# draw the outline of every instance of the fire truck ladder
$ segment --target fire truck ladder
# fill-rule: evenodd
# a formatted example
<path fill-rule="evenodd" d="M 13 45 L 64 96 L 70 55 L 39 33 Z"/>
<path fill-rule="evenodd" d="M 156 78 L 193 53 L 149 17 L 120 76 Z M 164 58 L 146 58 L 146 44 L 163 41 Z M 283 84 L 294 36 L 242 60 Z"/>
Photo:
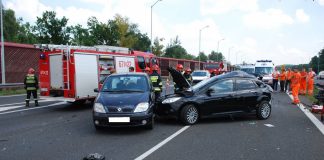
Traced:
<path fill-rule="evenodd" d="M 62 89 L 66 90 L 70 90 L 70 84 L 69 69 L 70 52 L 70 50 L 69 49 L 65 50 L 62 50 L 62 54 L 63 60 L 62 59 L 63 71 L 63 82 L 64 88 Z"/>
<path fill-rule="evenodd" d="M 116 52 L 120 53 L 129 54 L 130 52 L 131 51 L 127 48 L 123 47 L 110 46 L 106 45 L 86 46 L 79 46 L 61 45 L 43 44 L 35 44 L 34 47 L 37 48 L 47 50 L 56 50 L 54 49 L 61 50 L 66 50 L 70 49 L 79 50 L 89 50 L 94 51 L 111 52 Z"/>

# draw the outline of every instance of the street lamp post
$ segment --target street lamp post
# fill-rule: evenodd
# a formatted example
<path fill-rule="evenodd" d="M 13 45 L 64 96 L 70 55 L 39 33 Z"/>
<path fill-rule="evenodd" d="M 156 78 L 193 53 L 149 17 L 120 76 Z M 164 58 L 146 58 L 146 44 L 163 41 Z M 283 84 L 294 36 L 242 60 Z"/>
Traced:
<path fill-rule="evenodd" d="M 234 46 L 233 46 L 229 48 L 228 51 L 228 61 L 230 61 L 230 52 L 232 48 L 233 50 Z"/>
<path fill-rule="evenodd" d="M 2 42 L 1 47 L 1 63 L 2 65 L 1 64 L 2 77 L 1 75 L 2 79 L 2 84 L 5 84 L 5 61 L 4 57 L 5 59 L 4 54 L 4 43 L 3 28 L 3 9 L 2 0 L 0 0 L 0 10 L 1 14 L 0 19 L 1 17 L 0 21 L 1 20 L 1 44 Z"/>
<path fill-rule="evenodd" d="M 225 38 L 221 38 L 223 39 L 218 40 L 217 51 L 217 61 L 219 61 L 219 57 L 218 59 L 219 53 L 219 45 L 220 41 L 225 40 Z"/>
<path fill-rule="evenodd" d="M 199 51 L 198 55 L 199 63 L 199 70 L 200 68 L 200 59 L 201 45 L 201 34 L 202 30 L 209 27 L 209 25 L 207 25 L 205 26 L 199 30 Z"/>
<path fill-rule="evenodd" d="M 320 54 L 318 54 L 317 66 L 317 70 L 318 74 L 317 72 L 318 75 L 320 71 L 319 70 L 319 64 L 320 58 Z"/>
<path fill-rule="evenodd" d="M 158 0 L 152 5 L 151 6 L 151 51 L 153 54 L 153 45 L 152 32 L 153 26 L 152 23 L 153 25 L 152 20 L 152 14 L 154 5 L 156 5 L 159 1 L 163 1 L 162 0 Z"/>

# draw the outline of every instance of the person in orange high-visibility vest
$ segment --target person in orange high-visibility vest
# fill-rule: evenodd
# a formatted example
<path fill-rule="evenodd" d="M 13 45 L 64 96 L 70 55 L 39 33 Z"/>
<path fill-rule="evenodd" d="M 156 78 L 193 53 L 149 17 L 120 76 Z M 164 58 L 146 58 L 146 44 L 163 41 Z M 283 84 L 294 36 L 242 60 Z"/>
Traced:
<path fill-rule="evenodd" d="M 298 98 L 300 83 L 301 79 L 301 75 L 298 70 L 296 66 L 294 69 L 294 72 L 292 76 L 291 82 L 292 94 L 293 98 L 293 102 L 291 103 L 296 104 L 300 103 L 299 96 Z"/>
<path fill-rule="evenodd" d="M 300 72 L 301 77 L 300 86 L 300 91 L 299 91 L 301 95 L 305 95 L 306 93 L 306 81 L 307 73 L 304 67 L 302 70 L 302 72 Z"/>
<path fill-rule="evenodd" d="M 307 75 L 307 85 L 308 95 L 313 95 L 313 91 L 314 85 L 313 87 L 314 83 L 314 78 L 316 75 L 314 71 L 312 71 L 312 68 L 309 68 L 309 71 Z"/>
<path fill-rule="evenodd" d="M 286 77 L 285 69 L 283 68 L 281 71 L 280 75 L 279 73 L 280 85 L 280 91 L 283 92 L 284 92 L 284 89 Z"/>
<path fill-rule="evenodd" d="M 286 77 L 285 88 L 285 92 L 287 92 L 291 91 L 291 80 L 293 72 L 293 70 L 292 72 L 290 68 L 288 68 L 288 71 L 286 73 Z"/>

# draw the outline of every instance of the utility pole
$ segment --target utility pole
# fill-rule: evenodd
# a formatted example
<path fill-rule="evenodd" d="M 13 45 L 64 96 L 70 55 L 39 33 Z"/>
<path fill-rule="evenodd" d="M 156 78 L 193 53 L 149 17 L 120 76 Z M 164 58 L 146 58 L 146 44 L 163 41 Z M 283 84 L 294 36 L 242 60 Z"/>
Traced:
<path fill-rule="evenodd" d="M 152 5 L 151 6 L 151 53 L 153 53 L 153 42 L 152 33 L 153 27 L 152 18 L 152 14 L 154 5 L 156 5 L 159 1 L 163 1 L 162 0 L 158 0 Z"/>
<path fill-rule="evenodd" d="M 199 51 L 198 55 L 199 63 L 199 70 L 200 68 L 200 60 L 201 46 L 201 34 L 202 30 L 209 27 L 209 25 L 207 25 L 205 26 L 199 30 Z"/>
<path fill-rule="evenodd" d="M 5 55 L 4 50 L 4 43 L 3 28 L 3 9 L 2 0 L 0 0 L 0 7 L 1 17 L 0 15 L 1 21 L 1 27 L 0 25 L 1 29 L 1 62 L 2 66 L 1 64 L 2 78 L 2 84 L 5 84 L 6 83 L 5 76 L 5 58 L 4 53 Z"/>

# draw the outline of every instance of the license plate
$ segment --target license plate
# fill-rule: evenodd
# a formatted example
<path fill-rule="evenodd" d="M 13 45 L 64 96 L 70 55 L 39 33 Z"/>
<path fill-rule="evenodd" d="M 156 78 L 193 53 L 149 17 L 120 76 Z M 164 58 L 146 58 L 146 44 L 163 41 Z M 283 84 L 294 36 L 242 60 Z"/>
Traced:
<path fill-rule="evenodd" d="M 109 123 L 129 123 L 130 121 L 130 117 L 109 117 L 108 119 Z"/>

